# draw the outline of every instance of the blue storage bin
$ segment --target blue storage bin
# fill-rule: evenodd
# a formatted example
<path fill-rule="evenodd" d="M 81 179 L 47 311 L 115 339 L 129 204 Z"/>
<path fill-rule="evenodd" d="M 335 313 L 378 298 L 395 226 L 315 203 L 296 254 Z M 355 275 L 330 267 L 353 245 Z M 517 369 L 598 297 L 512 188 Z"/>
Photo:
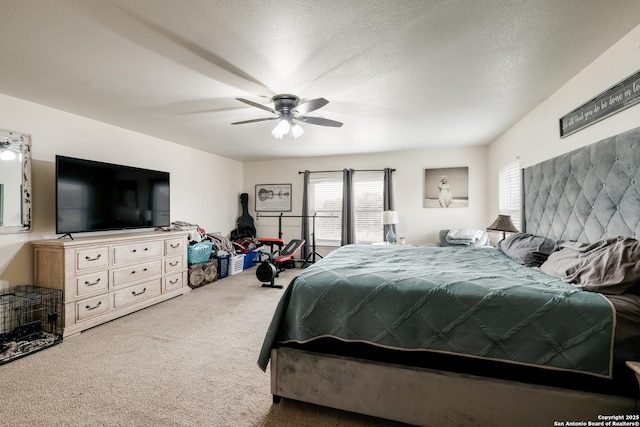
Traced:
<path fill-rule="evenodd" d="M 226 255 L 228 256 L 218 257 L 218 278 L 221 279 L 227 277 L 229 274 L 229 266 L 230 256 Z"/>
<path fill-rule="evenodd" d="M 245 255 L 244 261 L 244 265 L 243 269 L 245 270 L 252 267 L 258 265 L 253 261 L 258 259 L 258 250 L 253 250 L 255 251 L 247 252 Z"/>

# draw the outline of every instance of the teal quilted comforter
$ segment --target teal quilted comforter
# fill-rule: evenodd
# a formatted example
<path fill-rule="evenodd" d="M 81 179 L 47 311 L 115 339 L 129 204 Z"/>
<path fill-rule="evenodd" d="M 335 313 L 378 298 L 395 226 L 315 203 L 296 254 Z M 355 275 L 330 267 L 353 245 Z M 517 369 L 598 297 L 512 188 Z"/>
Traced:
<path fill-rule="evenodd" d="M 575 371 L 602 377 L 611 377 L 612 352 L 615 318 L 613 306 L 600 294 L 583 291 L 573 285 L 514 262 L 497 248 L 426 247 L 349 245 L 340 248 L 303 271 L 286 288 L 268 329 L 258 361 L 259 367 L 266 370 L 271 348 L 279 343 L 306 342 L 322 337 L 333 337 L 344 341 L 365 342 L 378 346 L 402 350 L 441 352 L 561 370 Z"/>

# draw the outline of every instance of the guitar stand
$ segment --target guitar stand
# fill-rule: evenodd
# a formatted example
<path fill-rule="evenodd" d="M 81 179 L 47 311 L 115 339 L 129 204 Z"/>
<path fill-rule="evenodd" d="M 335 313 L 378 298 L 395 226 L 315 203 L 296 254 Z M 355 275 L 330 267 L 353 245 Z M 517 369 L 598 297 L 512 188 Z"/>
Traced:
<path fill-rule="evenodd" d="M 256 276 L 260 282 L 263 282 L 261 287 L 283 288 L 283 285 L 275 285 L 275 278 L 278 277 L 280 272 L 285 270 L 287 264 L 294 261 L 293 258 L 306 241 L 299 239 L 293 239 L 282 249 L 284 242 L 281 238 L 259 238 L 257 242 L 270 246 L 270 253 L 260 252 L 256 262 L 259 264 L 256 270 Z M 274 249 L 275 245 L 279 249 Z"/>

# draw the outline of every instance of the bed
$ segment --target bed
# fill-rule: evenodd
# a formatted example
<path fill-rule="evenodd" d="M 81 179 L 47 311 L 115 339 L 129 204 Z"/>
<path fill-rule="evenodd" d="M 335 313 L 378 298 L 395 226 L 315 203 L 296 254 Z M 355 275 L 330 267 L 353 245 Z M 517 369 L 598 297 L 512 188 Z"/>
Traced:
<path fill-rule="evenodd" d="M 640 360 L 640 288 L 635 277 L 637 262 L 625 256 L 639 250 L 637 239 L 640 229 L 640 131 L 635 129 L 527 168 L 523 173 L 525 230 L 499 248 L 344 246 L 300 273 L 285 290 L 267 333 L 257 364 L 264 370 L 271 364 L 271 389 L 275 402 L 284 397 L 419 425 L 552 425 L 557 421 L 603 421 L 603 416 L 633 414 L 639 386 L 625 361 Z M 526 251 L 533 241 L 538 243 L 536 252 Z M 567 265 L 572 265 L 572 277 L 564 277 Z M 627 267 L 612 268 L 611 258 Z"/>

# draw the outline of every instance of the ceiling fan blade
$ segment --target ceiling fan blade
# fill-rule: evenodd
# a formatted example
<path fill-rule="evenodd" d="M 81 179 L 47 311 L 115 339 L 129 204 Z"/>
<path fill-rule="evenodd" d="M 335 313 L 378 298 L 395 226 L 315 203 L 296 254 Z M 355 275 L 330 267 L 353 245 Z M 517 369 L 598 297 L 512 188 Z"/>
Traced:
<path fill-rule="evenodd" d="M 249 100 L 241 98 L 236 98 L 236 100 L 237 100 L 252 106 L 258 108 L 268 111 L 277 115 L 279 115 L 279 113 L 275 110 L 269 107 Z"/>
<path fill-rule="evenodd" d="M 317 125 L 333 127 L 342 127 L 343 123 L 336 121 L 318 117 L 300 116 L 295 118 L 306 123 Z"/>
<path fill-rule="evenodd" d="M 323 98 L 316 98 L 318 99 L 313 99 L 302 103 L 295 107 L 293 111 L 297 111 L 300 114 L 305 114 L 323 107 L 329 103 L 329 101 Z"/>
<path fill-rule="evenodd" d="M 278 117 L 273 117 L 269 118 L 264 118 L 254 119 L 242 121 L 231 123 L 232 125 L 243 124 L 259 122 L 263 121 L 276 120 L 280 118 Z"/>

